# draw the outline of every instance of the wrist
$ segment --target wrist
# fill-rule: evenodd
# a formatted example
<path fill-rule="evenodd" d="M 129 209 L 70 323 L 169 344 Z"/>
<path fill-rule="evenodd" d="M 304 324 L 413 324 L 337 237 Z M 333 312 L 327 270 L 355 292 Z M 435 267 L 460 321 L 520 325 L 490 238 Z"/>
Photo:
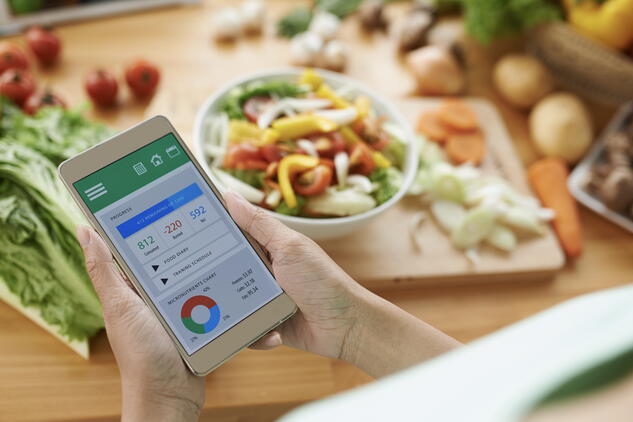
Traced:
<path fill-rule="evenodd" d="M 172 394 L 142 383 L 131 383 L 123 381 L 122 386 L 122 422 L 131 422 L 151 420 L 158 420 L 166 422 L 176 421 L 181 422 L 198 421 L 201 411 L 201 405 L 193 400 L 187 397 Z"/>

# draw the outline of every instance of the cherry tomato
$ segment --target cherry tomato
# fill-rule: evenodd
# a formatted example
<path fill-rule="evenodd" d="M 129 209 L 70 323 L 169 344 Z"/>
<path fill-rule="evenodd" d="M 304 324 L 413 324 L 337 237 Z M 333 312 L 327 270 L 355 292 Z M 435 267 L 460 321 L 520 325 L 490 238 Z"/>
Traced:
<path fill-rule="evenodd" d="M 52 32 L 39 26 L 35 26 L 28 29 L 25 35 L 29 47 L 40 63 L 46 66 L 54 64 L 58 60 L 61 50 L 61 40 Z"/>
<path fill-rule="evenodd" d="M 261 96 L 255 96 L 248 99 L 243 106 L 243 110 L 245 115 L 251 122 L 256 123 L 259 117 L 266 109 L 270 105 L 272 101 L 271 97 Z"/>
<path fill-rule="evenodd" d="M 319 165 L 314 168 L 303 173 L 293 182 L 293 188 L 297 194 L 307 196 L 317 195 L 323 192 L 331 183 L 333 175 L 332 169 L 326 165 Z"/>
<path fill-rule="evenodd" d="M 28 72 L 18 69 L 9 69 L 0 75 L 0 95 L 3 95 L 9 98 L 19 105 L 23 105 L 27 98 L 33 94 L 36 86 L 34 80 Z"/>
<path fill-rule="evenodd" d="M 320 157 L 333 158 L 337 153 L 345 150 L 345 141 L 340 132 L 333 132 L 326 135 L 322 135 L 312 138 L 313 142 L 315 143 L 315 147 Z"/>
<path fill-rule="evenodd" d="M 266 164 L 262 157 L 258 148 L 248 143 L 244 143 L 240 144 L 236 144 L 229 146 L 226 156 L 225 155 L 223 166 L 227 168 L 237 168 L 238 164 L 239 163 L 247 161 L 261 161 Z M 264 169 L 268 166 L 265 164 Z"/>
<path fill-rule="evenodd" d="M 375 165 L 370 148 L 365 145 L 366 144 L 358 143 L 351 148 L 350 153 L 350 173 L 359 173 L 364 175 L 368 175 L 375 169 Z"/>
<path fill-rule="evenodd" d="M 118 90 L 118 84 L 112 74 L 102 69 L 98 69 L 88 74 L 85 80 L 85 88 L 87 93 L 95 104 L 99 106 L 111 106 L 116 103 Z"/>
<path fill-rule="evenodd" d="M 125 72 L 125 79 L 130 89 L 134 95 L 141 98 L 146 97 L 151 97 L 156 90 L 160 79 L 160 73 L 156 65 L 144 60 L 138 60 L 128 67 Z"/>
<path fill-rule="evenodd" d="M 65 102 L 56 95 L 49 91 L 45 91 L 43 92 L 35 93 L 28 97 L 28 98 L 24 104 L 23 109 L 25 113 L 33 115 L 38 110 L 43 107 L 50 106 L 58 106 L 64 108 L 66 107 Z"/>
<path fill-rule="evenodd" d="M 268 145 L 260 146 L 260 154 L 266 161 L 271 162 L 276 162 L 281 160 L 284 155 L 282 150 L 279 146 L 272 144 Z"/>
<path fill-rule="evenodd" d="M 26 70 L 28 67 L 28 61 L 27 57 L 15 44 L 5 41 L 0 43 L 0 74 L 4 72 L 9 69 L 19 69 Z"/>

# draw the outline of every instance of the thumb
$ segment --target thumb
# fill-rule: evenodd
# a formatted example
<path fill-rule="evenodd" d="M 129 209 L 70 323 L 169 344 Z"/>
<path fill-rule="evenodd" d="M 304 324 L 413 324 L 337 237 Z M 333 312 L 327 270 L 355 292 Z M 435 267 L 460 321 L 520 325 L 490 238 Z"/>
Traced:
<path fill-rule="evenodd" d="M 296 233 L 278 220 L 268 214 L 261 208 L 255 206 L 248 202 L 240 195 L 229 190 L 224 196 L 230 213 L 240 227 L 248 233 L 274 257 L 280 252 L 287 242 L 288 238 Z"/>
<path fill-rule="evenodd" d="M 77 238 L 82 248 L 84 253 L 87 270 L 97 293 L 104 307 L 113 300 L 119 301 L 128 294 L 136 296 L 132 290 L 128 285 L 114 262 L 111 254 L 107 246 L 94 230 L 88 227 L 82 226 L 77 227 Z"/>

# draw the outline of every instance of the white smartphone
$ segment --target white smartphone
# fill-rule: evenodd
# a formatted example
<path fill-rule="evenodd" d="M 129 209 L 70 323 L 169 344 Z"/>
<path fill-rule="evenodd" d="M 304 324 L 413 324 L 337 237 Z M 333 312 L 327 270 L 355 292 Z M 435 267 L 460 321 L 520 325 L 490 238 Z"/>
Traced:
<path fill-rule="evenodd" d="M 174 341 L 183 359 L 194 374 L 205 375 L 293 315 L 297 307 L 277 283 L 265 254 L 252 238 L 242 232 L 226 210 L 220 193 L 201 168 L 166 117 L 156 116 L 129 129 L 62 163 L 59 168 L 60 177 L 87 218 L 109 246 L 117 262 Z"/>

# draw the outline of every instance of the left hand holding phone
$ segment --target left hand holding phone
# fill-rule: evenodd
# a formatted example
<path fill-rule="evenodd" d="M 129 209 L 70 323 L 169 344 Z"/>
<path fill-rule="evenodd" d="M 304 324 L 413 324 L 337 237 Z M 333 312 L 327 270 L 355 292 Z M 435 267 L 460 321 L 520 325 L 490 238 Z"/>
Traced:
<path fill-rule="evenodd" d="M 107 334 L 120 371 L 122 383 L 122 421 L 197 421 L 204 401 L 204 378 L 193 375 L 186 366 L 169 336 L 158 320 L 117 267 L 107 246 L 94 230 L 87 227 L 78 227 L 77 236 L 84 252 L 87 269 L 102 304 Z"/>

